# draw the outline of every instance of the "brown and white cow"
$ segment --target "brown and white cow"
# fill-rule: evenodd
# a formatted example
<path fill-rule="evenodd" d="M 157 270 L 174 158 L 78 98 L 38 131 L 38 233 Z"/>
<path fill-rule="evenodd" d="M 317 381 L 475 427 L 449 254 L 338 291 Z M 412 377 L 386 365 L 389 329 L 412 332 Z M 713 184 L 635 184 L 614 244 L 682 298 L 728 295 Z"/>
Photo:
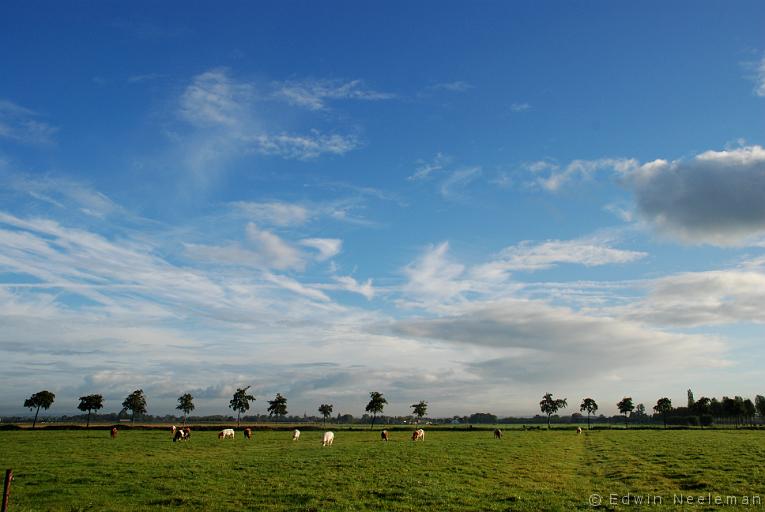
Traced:
<path fill-rule="evenodd" d="M 383 430 L 382 432 L 381 430 L 381 440 L 387 442 L 389 439 L 389 434 L 387 430 Z"/>
<path fill-rule="evenodd" d="M 494 432 L 494 438 L 497 439 L 501 439 L 503 435 L 502 431 L 499 429 L 495 429 Z"/>
<path fill-rule="evenodd" d="M 115 427 L 112 427 L 111 432 L 110 430 L 110 435 L 112 439 L 116 438 L 118 431 L 119 430 Z"/>
<path fill-rule="evenodd" d="M 413 432 L 412 437 L 412 441 L 416 441 L 421 440 L 419 441 L 424 441 L 425 437 L 425 431 L 422 429 L 418 429 Z"/>

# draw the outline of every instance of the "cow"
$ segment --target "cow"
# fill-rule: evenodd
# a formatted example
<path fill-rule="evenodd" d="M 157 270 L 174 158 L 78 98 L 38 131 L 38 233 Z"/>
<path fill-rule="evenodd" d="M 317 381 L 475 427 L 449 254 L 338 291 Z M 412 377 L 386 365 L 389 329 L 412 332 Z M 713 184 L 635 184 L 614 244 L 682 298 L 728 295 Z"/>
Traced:
<path fill-rule="evenodd" d="M 583 434 L 581 433 L 583 432 L 581 427 L 577 427 L 576 431 L 578 435 L 579 434 Z"/>
<path fill-rule="evenodd" d="M 245 439 L 251 439 L 252 437 L 252 429 L 248 427 L 244 429 L 243 432 Z"/>
<path fill-rule="evenodd" d="M 381 440 L 387 442 L 389 439 L 389 434 L 387 430 L 383 430 L 382 432 L 381 430 Z"/>
<path fill-rule="evenodd" d="M 425 436 L 425 431 L 422 429 L 418 429 L 413 432 L 412 437 L 412 441 L 417 441 L 419 440 L 424 442 Z"/>
<path fill-rule="evenodd" d="M 499 429 L 495 429 L 494 432 L 494 438 L 497 439 L 501 439 L 503 434 L 501 430 Z"/>
<path fill-rule="evenodd" d="M 322 440 L 322 446 L 332 446 L 334 438 L 334 433 L 330 431 L 324 433 Z"/>
<path fill-rule="evenodd" d="M 110 435 L 112 439 L 116 438 L 118 431 L 119 430 L 115 427 L 112 427 L 110 433 Z"/>
<path fill-rule="evenodd" d="M 229 438 L 234 439 L 235 437 L 235 433 L 233 429 L 228 428 L 221 430 L 218 434 L 218 438 L 220 439 L 224 439 Z"/>
<path fill-rule="evenodd" d="M 294 441 L 298 441 L 300 437 L 301 433 L 298 429 L 294 429 L 292 435 L 292 440 Z"/>
<path fill-rule="evenodd" d="M 190 438 L 190 427 L 184 427 L 186 428 L 175 429 L 173 438 L 173 442 L 189 440 Z"/>

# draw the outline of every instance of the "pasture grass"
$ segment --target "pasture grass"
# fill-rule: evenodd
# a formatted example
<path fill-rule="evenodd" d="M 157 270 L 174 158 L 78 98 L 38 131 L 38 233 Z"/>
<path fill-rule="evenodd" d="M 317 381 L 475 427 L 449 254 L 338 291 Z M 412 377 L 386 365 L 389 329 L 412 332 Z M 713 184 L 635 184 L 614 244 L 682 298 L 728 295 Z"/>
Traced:
<path fill-rule="evenodd" d="M 69 511 L 203 510 L 334 511 L 592 510 L 587 498 L 594 492 L 603 496 L 603 509 L 641 509 L 636 506 L 608 505 L 609 494 L 662 496 L 662 504 L 650 510 L 674 510 L 673 495 L 765 496 L 765 475 L 761 464 L 765 454 L 765 434 L 755 431 L 721 431 L 603 430 L 576 435 L 573 431 L 530 431 L 506 430 L 503 440 L 494 440 L 491 431 L 429 431 L 424 442 L 412 443 L 406 432 L 393 432 L 390 443 L 380 442 L 379 431 L 336 431 L 334 447 L 320 447 L 321 431 L 304 431 L 299 442 L 292 442 L 290 431 L 258 431 L 249 442 L 238 432 L 235 440 L 218 440 L 215 432 L 193 432 L 189 443 L 172 443 L 168 431 L 121 431 L 114 441 L 105 430 L 91 431 L 0 431 L 0 469 L 14 468 L 10 511 L 52 510 Z M 720 508 L 693 505 L 692 510 L 712 510 Z"/>

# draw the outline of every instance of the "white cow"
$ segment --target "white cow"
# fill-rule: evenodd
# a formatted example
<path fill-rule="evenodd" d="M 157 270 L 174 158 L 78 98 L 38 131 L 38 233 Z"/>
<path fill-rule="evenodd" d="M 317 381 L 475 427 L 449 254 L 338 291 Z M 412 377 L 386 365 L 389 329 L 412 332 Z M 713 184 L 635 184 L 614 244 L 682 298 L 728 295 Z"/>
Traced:
<path fill-rule="evenodd" d="M 416 440 L 424 441 L 425 437 L 425 431 L 422 429 L 418 429 L 413 432 L 412 437 L 412 441 L 418 441 Z"/>
<path fill-rule="evenodd" d="M 218 435 L 219 440 L 220 439 L 224 439 L 229 438 L 234 439 L 235 437 L 235 433 L 233 429 L 228 428 L 220 431 Z"/>
<path fill-rule="evenodd" d="M 322 440 L 322 446 L 331 446 L 333 443 L 334 437 L 334 433 L 329 431 L 324 433 Z"/>
<path fill-rule="evenodd" d="M 293 441 L 298 441 L 300 437 L 301 432 L 297 429 L 296 429 L 293 431 L 292 438 Z"/>

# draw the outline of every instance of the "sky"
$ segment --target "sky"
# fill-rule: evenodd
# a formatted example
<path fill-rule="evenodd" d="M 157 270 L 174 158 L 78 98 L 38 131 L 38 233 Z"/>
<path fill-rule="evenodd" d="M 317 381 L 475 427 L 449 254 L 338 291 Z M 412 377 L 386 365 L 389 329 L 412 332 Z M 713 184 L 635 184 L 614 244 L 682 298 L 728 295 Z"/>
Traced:
<path fill-rule="evenodd" d="M 181 393 L 192 393 L 198 414 L 225 414 L 236 387 L 251 386 L 254 413 L 263 413 L 277 391 L 288 398 L 289 414 L 314 414 L 321 403 L 332 403 L 335 412 L 360 416 L 372 390 L 385 394 L 388 414 L 409 414 L 411 405 L 425 399 L 433 417 L 467 414 L 534 415 L 544 393 L 567 398 L 571 414 L 584 397 L 593 397 L 607 415 L 625 395 L 650 408 L 664 395 L 683 406 L 689 387 L 697 397 L 765 394 L 765 35 L 762 2 L 337 2 L 286 1 L 211 5 L 183 2 L 3 2 L 0 12 L 0 415 L 24 414 L 23 399 L 44 388 L 57 394 L 50 414 L 74 414 L 80 395 L 104 394 L 104 412 L 117 412 L 131 390 L 144 389 L 150 414 L 172 414 Z"/>

